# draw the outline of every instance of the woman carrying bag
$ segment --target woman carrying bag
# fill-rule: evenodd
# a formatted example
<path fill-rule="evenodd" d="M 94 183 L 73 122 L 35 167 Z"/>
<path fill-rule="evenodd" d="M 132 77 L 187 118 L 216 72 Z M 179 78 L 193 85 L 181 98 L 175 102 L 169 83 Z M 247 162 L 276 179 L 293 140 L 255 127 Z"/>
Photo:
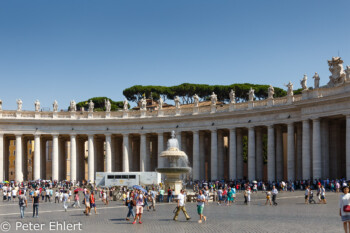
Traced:
<path fill-rule="evenodd" d="M 350 199 L 349 188 L 348 186 L 344 186 L 343 189 L 343 195 L 341 195 L 339 203 L 340 203 L 340 213 L 341 219 L 343 223 L 344 231 L 346 233 L 350 232 Z"/>

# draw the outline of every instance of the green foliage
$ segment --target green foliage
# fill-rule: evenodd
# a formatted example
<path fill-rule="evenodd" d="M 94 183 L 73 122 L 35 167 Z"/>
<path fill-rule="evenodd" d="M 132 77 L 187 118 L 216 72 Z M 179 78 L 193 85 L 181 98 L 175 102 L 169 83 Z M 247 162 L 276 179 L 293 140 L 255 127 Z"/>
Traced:
<path fill-rule="evenodd" d="M 193 95 L 196 94 L 203 100 L 208 100 L 213 91 L 217 96 L 219 101 L 224 102 L 229 102 L 229 93 L 232 88 L 235 91 L 236 101 L 239 102 L 247 101 L 249 96 L 248 95 L 249 89 L 252 87 L 255 91 L 256 100 L 266 99 L 268 95 L 268 89 L 269 85 L 264 85 L 245 83 L 241 84 L 223 85 L 192 84 L 188 83 L 184 83 L 176 86 L 165 87 L 167 86 L 146 86 L 136 85 L 126 89 L 123 92 L 124 96 L 130 101 L 137 102 L 145 95 L 147 98 L 151 96 L 151 92 L 154 99 L 159 99 L 159 97 L 162 97 L 164 101 L 168 99 L 172 100 L 175 96 L 179 96 L 182 100 L 182 104 L 188 104 L 193 102 Z M 286 91 L 278 87 L 274 87 L 275 93 L 274 97 L 281 97 L 286 95 Z"/>
<path fill-rule="evenodd" d="M 109 98 L 105 97 L 94 97 L 84 101 L 80 102 L 76 104 L 77 108 L 77 110 L 80 110 L 82 108 L 87 111 L 88 109 L 88 104 L 90 101 L 91 99 L 94 104 L 94 111 L 105 111 L 105 100 L 108 98 L 111 104 L 111 111 L 115 111 L 121 109 L 123 109 L 123 101 L 114 101 Z M 130 104 L 128 107 L 130 108 Z"/>

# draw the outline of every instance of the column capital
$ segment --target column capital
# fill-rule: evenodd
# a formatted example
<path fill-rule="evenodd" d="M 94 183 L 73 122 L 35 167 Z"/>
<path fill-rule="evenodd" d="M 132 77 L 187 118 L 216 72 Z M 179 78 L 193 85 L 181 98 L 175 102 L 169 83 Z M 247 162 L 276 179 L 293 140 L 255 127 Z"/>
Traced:
<path fill-rule="evenodd" d="M 70 137 L 76 137 L 78 135 L 75 133 L 70 133 Z"/>
<path fill-rule="evenodd" d="M 112 135 L 112 133 L 105 133 L 104 135 L 107 137 L 111 137 Z"/>
<path fill-rule="evenodd" d="M 233 132 L 231 131 L 236 131 L 238 129 L 235 127 L 231 128 L 229 128 L 229 131 Z"/>
<path fill-rule="evenodd" d="M 192 130 L 192 133 L 195 134 L 199 134 L 199 130 Z"/>
<path fill-rule="evenodd" d="M 34 137 L 40 137 L 41 135 L 41 133 L 34 133 Z"/>
<path fill-rule="evenodd" d="M 348 120 L 350 117 L 350 113 L 345 115 Z"/>
<path fill-rule="evenodd" d="M 54 137 L 58 137 L 59 135 L 59 133 L 52 133 L 51 136 Z"/>
<path fill-rule="evenodd" d="M 14 135 L 17 137 L 22 137 L 24 135 L 20 134 L 18 134 L 18 133 Z"/>
<path fill-rule="evenodd" d="M 214 128 L 209 130 L 212 132 L 217 132 L 219 130 L 216 128 Z"/>
<path fill-rule="evenodd" d="M 287 122 L 287 126 L 294 126 L 294 122 Z"/>
<path fill-rule="evenodd" d="M 318 117 L 316 118 L 315 118 L 310 119 L 314 122 L 319 122 L 320 120 L 320 118 Z"/>
<path fill-rule="evenodd" d="M 310 118 L 309 120 L 308 118 L 306 119 L 302 119 L 302 122 L 305 123 L 309 123 Z"/>
<path fill-rule="evenodd" d="M 269 129 L 274 129 L 275 125 L 273 124 L 268 124 L 267 127 Z"/>

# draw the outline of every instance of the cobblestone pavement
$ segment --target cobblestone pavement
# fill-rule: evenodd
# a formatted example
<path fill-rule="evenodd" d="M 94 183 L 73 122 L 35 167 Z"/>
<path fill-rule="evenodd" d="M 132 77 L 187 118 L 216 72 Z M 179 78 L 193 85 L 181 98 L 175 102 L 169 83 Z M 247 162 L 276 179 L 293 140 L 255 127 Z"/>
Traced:
<path fill-rule="evenodd" d="M 92 216 L 83 216 L 83 209 L 69 208 L 67 212 L 64 212 L 62 204 L 46 203 L 41 203 L 39 210 L 39 218 L 32 218 L 32 210 L 31 203 L 26 210 L 25 217 L 22 221 L 19 216 L 19 209 L 17 203 L 0 202 L 0 232 L 7 229 L 9 223 L 11 227 L 8 232 L 29 232 L 30 223 L 34 224 L 39 223 L 37 226 L 40 232 L 50 232 L 50 222 L 52 226 L 51 230 L 58 232 L 70 232 L 67 227 L 65 231 L 60 229 L 56 222 L 69 224 L 69 223 L 76 224 L 75 232 L 79 232 L 79 227 L 76 223 L 81 223 L 82 232 L 146 232 L 150 233 L 157 232 L 177 233 L 190 232 L 309 232 L 343 232 L 342 225 L 339 215 L 338 199 L 340 194 L 332 193 L 327 193 L 327 197 L 328 204 L 324 205 L 318 204 L 304 205 L 304 193 L 299 191 L 292 193 L 280 193 L 277 198 L 278 206 L 265 206 L 265 195 L 261 193 L 253 194 L 251 203 L 247 206 L 243 204 L 243 197 L 241 193 L 237 195 L 237 202 L 231 206 L 220 206 L 215 203 L 211 203 L 204 208 L 204 213 L 207 217 L 207 221 L 201 224 L 198 223 L 198 217 L 195 203 L 187 203 L 186 208 L 192 219 L 187 221 L 181 212 L 179 216 L 179 221 L 175 222 L 172 220 L 175 203 L 163 203 L 157 205 L 156 211 L 144 212 L 143 219 L 143 224 L 138 224 L 133 225 L 125 220 L 127 212 L 127 207 L 123 206 L 120 202 L 112 202 L 107 206 L 103 205 L 101 201 L 97 201 L 98 216 L 92 212 Z M 26 231 L 25 225 L 29 228 Z M 34 232 L 33 224 L 32 228 Z"/>

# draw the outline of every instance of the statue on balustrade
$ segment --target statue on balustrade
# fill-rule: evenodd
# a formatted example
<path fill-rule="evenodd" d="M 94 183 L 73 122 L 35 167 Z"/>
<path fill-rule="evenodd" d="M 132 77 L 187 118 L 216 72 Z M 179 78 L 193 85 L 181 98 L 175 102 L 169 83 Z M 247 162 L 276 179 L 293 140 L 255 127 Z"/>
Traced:
<path fill-rule="evenodd" d="M 332 57 L 332 60 L 328 61 L 329 69 L 332 75 L 330 76 L 329 77 L 330 80 L 329 81 L 327 85 L 327 86 L 332 87 L 341 85 L 345 82 L 346 74 L 344 71 L 343 66 L 343 59 L 342 61 L 340 57 Z"/>
<path fill-rule="evenodd" d="M 162 110 L 163 102 L 163 100 L 161 96 L 158 101 L 158 109 L 161 110 Z"/>
<path fill-rule="evenodd" d="M 319 76 L 317 72 L 316 71 L 314 77 L 313 75 L 314 83 L 314 87 L 315 89 L 319 88 L 320 77 Z"/>
<path fill-rule="evenodd" d="M 194 107 L 198 107 L 199 105 L 199 97 L 196 93 L 193 97 L 194 103 Z"/>
<path fill-rule="evenodd" d="M 22 111 L 22 103 L 23 103 L 21 99 L 18 99 L 17 102 L 17 111 Z"/>
<path fill-rule="evenodd" d="M 58 102 L 55 100 L 53 104 L 53 112 L 57 112 L 58 110 Z"/>
<path fill-rule="evenodd" d="M 110 112 L 111 110 L 111 104 L 109 100 L 110 99 L 105 99 L 105 104 L 106 112 Z"/>
<path fill-rule="evenodd" d="M 286 85 L 285 85 L 287 88 L 287 96 L 293 96 L 294 95 L 293 90 L 293 85 L 290 80 L 289 83 Z"/>
<path fill-rule="evenodd" d="M 141 100 L 141 110 L 146 110 L 146 103 L 147 105 L 146 99 L 144 96 Z"/>
<path fill-rule="evenodd" d="M 273 99 L 274 92 L 274 88 L 271 84 L 268 89 L 268 99 Z"/>
<path fill-rule="evenodd" d="M 89 112 L 93 112 L 94 106 L 94 104 L 92 100 L 91 99 L 88 105 L 88 110 Z"/>
<path fill-rule="evenodd" d="M 75 112 L 76 110 L 76 104 L 75 100 L 71 100 L 73 101 L 70 101 L 70 110 L 71 112 Z"/>
<path fill-rule="evenodd" d="M 216 105 L 217 99 L 217 95 L 213 92 L 212 91 L 211 100 L 211 105 Z"/>
<path fill-rule="evenodd" d="M 230 102 L 232 104 L 236 103 L 235 102 L 235 90 L 234 92 L 232 88 L 229 94 Z"/>
<path fill-rule="evenodd" d="M 174 100 L 176 109 L 179 109 L 180 107 L 180 100 L 179 96 L 175 96 Z"/>
<path fill-rule="evenodd" d="M 123 110 L 126 111 L 129 109 L 129 105 L 127 99 L 125 98 L 123 102 Z"/>
<path fill-rule="evenodd" d="M 307 90 L 308 89 L 307 86 L 307 76 L 305 73 L 304 76 L 302 80 L 300 82 L 303 90 Z"/>
<path fill-rule="evenodd" d="M 350 66 L 346 66 L 345 75 L 346 73 L 346 82 L 350 82 Z"/>
<path fill-rule="evenodd" d="M 249 92 L 248 93 L 249 97 L 249 101 L 254 101 L 254 97 L 255 97 L 254 93 L 254 89 L 250 88 Z"/>
<path fill-rule="evenodd" d="M 39 100 L 36 100 L 34 104 L 35 106 L 35 112 L 39 112 L 40 110 L 40 104 Z"/>

